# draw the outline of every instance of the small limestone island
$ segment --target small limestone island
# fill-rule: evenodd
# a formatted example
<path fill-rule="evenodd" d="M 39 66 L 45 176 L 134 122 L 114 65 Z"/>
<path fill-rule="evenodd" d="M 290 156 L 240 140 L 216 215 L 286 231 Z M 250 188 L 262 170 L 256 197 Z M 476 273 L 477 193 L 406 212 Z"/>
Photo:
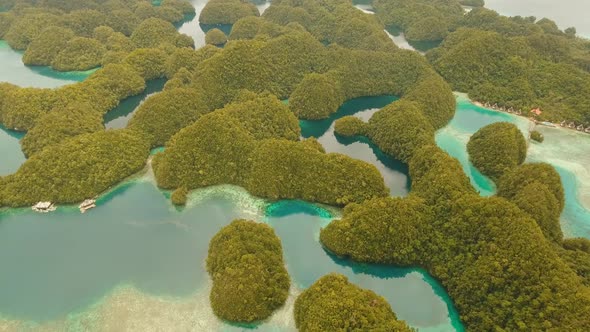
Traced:
<path fill-rule="evenodd" d="M 550 130 L 563 130 L 585 145 L 590 131 L 590 41 L 544 17 L 508 17 L 486 8 L 483 0 L 363 0 L 372 10 L 360 10 L 349 0 L 273 0 L 271 4 L 241 0 L 112 0 L 56 1 L 0 0 L 0 39 L 38 76 L 85 72 L 83 79 L 50 88 L 17 85 L 0 76 L 0 131 L 16 141 L 24 161 L 16 171 L 0 173 L 0 226 L 0 232 L 9 232 L 21 219 L 44 220 L 42 230 L 19 234 L 22 241 L 64 232 L 72 225 L 95 227 L 114 218 L 122 229 L 121 238 L 155 232 L 153 243 L 196 233 L 207 234 L 208 251 L 193 252 L 185 242 L 168 242 L 191 257 L 189 274 L 144 282 L 125 271 L 66 311 L 28 322 L 25 300 L 15 291 L 0 300 L 0 331 L 38 331 L 85 330 L 124 331 L 167 330 L 220 331 L 235 328 L 292 331 L 590 331 L 590 232 L 576 236 L 562 226 L 562 217 L 578 189 L 566 186 L 561 168 L 528 156 L 553 143 Z M 506 112 L 503 118 L 524 120 L 529 128 L 502 121 L 480 125 L 459 147 L 467 157 L 462 162 L 441 146 L 438 134 L 456 122 L 458 104 L 455 92 L 463 92 L 479 106 Z M 385 284 L 414 275 L 434 286 L 426 291 L 445 301 L 443 322 L 431 323 L 411 310 L 413 298 L 391 303 L 405 288 L 386 296 L 360 282 L 378 269 Z M 172 251 L 148 250 L 144 261 L 167 263 L 142 273 L 164 274 L 179 264 Z M 344 108 L 349 101 L 391 96 L 389 103 L 352 112 Z M 152 193 L 134 207 L 122 205 L 112 197 L 132 195 L 139 185 Z M 142 224 L 142 215 L 133 210 L 158 205 L 158 198 L 167 202 L 153 224 Z M 405 173 L 401 185 L 407 194 L 395 195 L 387 176 L 395 163 Z M 430 45 L 425 53 L 397 47 L 388 31 L 401 32 L 410 44 Z M 305 205 L 309 209 L 272 217 L 268 207 L 284 203 Z M 332 265 L 314 266 L 308 250 L 317 243 Z M 492 182 L 492 195 L 482 195 L 469 170 Z M 289 217 L 317 218 L 305 241 L 295 240 L 307 225 Z M 106 119 L 131 103 L 118 128 Z M 376 158 L 361 158 L 350 152 L 363 143 Z M 222 192 L 228 186 L 244 193 L 227 198 Z M 201 211 L 220 213 L 222 222 L 212 221 Z M 174 312 L 181 306 L 190 307 L 191 317 Z M 175 300 L 156 297 L 170 288 Z M 90 219 L 115 205 L 117 210 L 96 219 Z M 185 299 L 203 293 L 205 301 Z M 49 298 L 37 308 L 61 300 Z M 120 290 L 126 282 L 137 288 Z M 590 8 L 571 8 L 588 14 Z M 588 163 L 579 173 L 590 172 Z M 3 266 L 10 256 L 0 256 Z"/>

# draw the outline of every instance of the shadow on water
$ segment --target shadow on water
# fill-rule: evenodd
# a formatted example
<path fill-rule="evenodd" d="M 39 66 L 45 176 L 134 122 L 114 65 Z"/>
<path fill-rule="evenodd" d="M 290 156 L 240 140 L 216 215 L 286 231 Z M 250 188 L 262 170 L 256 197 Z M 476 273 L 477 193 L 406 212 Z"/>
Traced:
<path fill-rule="evenodd" d="M 199 25 L 204 33 L 206 33 L 211 30 L 215 28 L 219 29 L 220 30 L 226 34 L 226 36 L 229 36 L 231 32 L 232 26 L 231 24 L 205 24 L 199 23 Z"/>
<path fill-rule="evenodd" d="M 442 42 L 442 40 L 438 41 L 412 41 L 404 38 L 406 42 L 416 50 L 423 53 L 428 51 L 439 46 Z M 403 34 L 403 30 L 397 26 L 386 26 L 386 31 L 395 37 L 399 37 Z"/>
<path fill-rule="evenodd" d="M 376 109 L 381 108 L 395 101 L 400 98 L 393 96 L 378 96 L 374 97 L 362 97 L 349 100 L 339 107 L 336 113 L 332 114 L 329 118 L 321 120 L 301 120 L 300 123 L 302 137 L 306 138 L 313 137 L 319 138 L 325 134 L 333 123 L 338 119 L 346 116 L 353 115 L 361 111 L 369 109 Z"/>
<path fill-rule="evenodd" d="M 104 115 L 104 121 L 106 128 L 110 128 L 113 129 L 126 127 L 128 122 L 139 105 L 151 95 L 162 90 L 167 80 L 163 78 L 148 81 L 143 92 L 135 96 L 127 98 L 120 102 L 118 106 Z"/>
<path fill-rule="evenodd" d="M 410 181 L 408 167 L 403 163 L 388 156 L 383 152 L 372 142 L 367 138 L 360 137 L 350 138 L 344 138 L 334 133 L 334 123 L 337 119 L 347 116 L 353 115 L 360 118 L 364 121 L 368 121 L 376 111 L 398 99 L 396 96 L 378 96 L 374 97 L 363 97 L 350 100 L 344 103 L 338 110 L 327 119 L 314 121 L 306 120 L 301 120 L 300 125 L 303 138 L 316 137 L 328 153 L 340 153 L 345 154 L 353 158 L 365 161 L 373 165 L 379 170 L 385 181 L 385 185 L 389 188 L 391 196 L 405 196 L 409 193 L 410 187 Z"/>

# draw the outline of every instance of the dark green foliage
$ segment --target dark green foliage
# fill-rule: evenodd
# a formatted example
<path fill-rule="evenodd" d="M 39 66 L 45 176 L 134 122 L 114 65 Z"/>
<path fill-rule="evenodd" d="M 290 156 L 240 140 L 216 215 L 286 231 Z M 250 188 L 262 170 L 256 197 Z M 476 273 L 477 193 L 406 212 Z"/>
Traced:
<path fill-rule="evenodd" d="M 165 151 L 155 157 L 153 165 L 158 185 L 165 188 L 185 186 L 189 189 L 225 183 L 240 185 L 256 195 L 273 199 L 302 199 L 329 204 L 344 205 L 350 202 L 360 202 L 368 198 L 384 196 L 386 192 L 381 176 L 373 166 L 338 154 L 324 154 L 313 145 L 285 140 L 298 138 L 299 129 L 295 118 L 282 103 L 274 97 L 264 97 L 248 100 L 246 94 L 241 96 L 241 100 L 223 109 L 204 116 L 178 133 L 167 143 Z"/>
<path fill-rule="evenodd" d="M 467 145 L 470 160 L 476 168 L 484 174 L 496 180 L 500 178 L 502 175 L 523 163 L 526 158 L 527 144 L 524 137 L 518 128 L 513 124 L 506 122 L 498 122 L 483 127 L 476 132 L 470 139 Z"/>
<path fill-rule="evenodd" d="M 202 115 L 209 111 L 208 106 L 204 103 L 204 99 L 201 93 L 194 89 L 180 88 L 182 89 L 173 89 L 161 92 L 150 97 L 140 105 L 130 121 L 128 127 L 143 131 L 151 137 L 150 143 L 152 147 L 162 146 L 177 132 L 181 129 L 197 120 Z"/>
<path fill-rule="evenodd" d="M 81 135 L 56 145 L 52 145 L 30 157 L 19 169 L 16 173 L 7 177 L 5 185 L 0 189 L 2 200 L 0 206 L 10 206 L 14 207 L 31 205 L 39 201 L 51 201 L 57 203 L 75 203 L 90 197 L 94 197 L 103 192 L 127 177 L 137 172 L 143 168 L 149 154 L 149 146 L 140 133 L 128 130 L 111 130 Z"/>
<path fill-rule="evenodd" d="M 127 65 L 111 64 L 94 73 L 82 83 L 62 87 L 58 89 L 46 89 L 24 88 L 9 89 L 4 98 L 4 104 L 2 112 L 2 123 L 9 128 L 20 130 L 28 130 L 32 128 L 40 116 L 54 109 L 64 108 L 71 103 L 88 103 L 98 112 L 103 114 L 115 107 L 120 100 L 143 91 L 145 84 L 144 80 L 140 77 L 134 69 Z"/>
<path fill-rule="evenodd" d="M 340 105 L 345 101 L 343 92 L 337 80 L 332 75 L 326 74 L 319 74 L 313 73 L 305 76 L 301 82 L 294 90 L 289 99 L 289 106 L 298 118 L 303 119 L 311 119 L 315 120 L 327 118 L 332 114 L 336 112 Z"/>
<path fill-rule="evenodd" d="M 422 253 L 415 249 L 420 248 L 420 242 L 423 236 L 419 233 L 432 219 L 432 214 L 420 198 L 414 197 L 401 199 L 388 197 L 370 200 L 360 204 L 350 204 L 345 208 L 342 219 L 331 223 L 321 231 L 320 239 L 322 243 L 329 244 L 329 249 L 338 256 L 348 257 L 356 261 L 380 263 L 395 263 L 403 266 L 420 262 Z"/>
<path fill-rule="evenodd" d="M 234 322 L 252 322 L 267 318 L 277 309 L 283 305 L 287 299 L 290 283 L 289 277 L 283 261 L 282 247 L 279 239 L 269 225 L 243 220 L 234 220 L 231 224 L 220 230 L 211 240 L 207 260 L 207 269 L 213 280 L 213 285 L 210 297 L 210 302 L 215 314 L 222 319 Z"/>
<path fill-rule="evenodd" d="M 254 16 L 260 16 L 259 12 L 255 5 L 248 1 L 234 0 L 209 0 L 199 16 L 199 22 L 202 24 L 233 24 L 243 17 Z"/>
<path fill-rule="evenodd" d="M 482 7 L 485 5 L 485 1 L 483 0 L 459 0 L 459 2 L 461 5 L 475 7 Z"/>
<path fill-rule="evenodd" d="M 362 121 L 361 119 L 354 116 L 345 116 L 345 117 L 338 119 L 335 124 L 334 132 L 339 135 L 348 137 L 353 136 L 359 135 L 364 136 L 368 135 L 368 131 L 367 124 Z"/>
<path fill-rule="evenodd" d="M 61 51 L 65 49 L 69 41 L 76 35 L 69 29 L 53 26 L 46 29 L 33 40 L 26 50 L 23 56 L 23 62 L 27 65 L 39 65 L 50 66 L 53 60 Z"/>
<path fill-rule="evenodd" d="M 559 255 L 578 276 L 581 277 L 583 283 L 586 287 L 590 287 L 590 253 L 586 251 L 577 249 L 568 249 L 566 246 L 566 241 L 571 240 L 578 240 L 576 239 L 566 239 L 563 244 L 564 248 L 557 248 L 556 250 Z M 583 239 L 587 241 L 587 239 Z"/>
<path fill-rule="evenodd" d="M 259 17 L 252 16 L 248 16 L 243 18 L 239 20 L 233 25 L 229 38 L 230 40 L 245 39 L 252 39 L 261 34 L 267 35 L 271 37 L 276 37 L 286 32 L 286 29 L 274 23 L 268 21 Z"/>
<path fill-rule="evenodd" d="M 92 37 L 95 29 L 100 26 L 104 26 L 108 24 L 108 19 L 106 15 L 96 10 L 88 9 L 80 10 L 73 11 L 66 15 L 64 15 L 65 25 L 73 31 L 77 36 L 88 37 L 88 38 Z"/>
<path fill-rule="evenodd" d="M 201 63 L 195 72 L 195 77 L 198 77 L 198 85 L 203 91 L 209 100 L 210 107 L 219 108 L 228 103 L 239 90 L 247 89 L 258 93 L 268 91 L 282 99 L 286 99 L 307 73 L 311 72 L 318 68 L 325 55 L 325 48 L 309 34 L 304 32 L 293 32 L 267 41 L 255 40 L 239 40 L 227 44 L 223 51 Z M 218 74 L 223 71 L 223 75 Z"/>
<path fill-rule="evenodd" d="M 426 145 L 434 145 L 434 130 L 428 120 L 421 112 L 418 104 L 404 100 L 400 100 L 383 108 L 372 116 L 368 124 L 367 136 L 373 140 L 384 152 L 407 163 L 414 154 L 416 150 Z"/>
<path fill-rule="evenodd" d="M 86 103 L 82 104 L 72 103 L 65 108 L 55 109 L 50 112 L 43 115 L 38 119 L 37 123 L 25 136 L 21 141 L 22 149 L 26 156 L 30 156 L 40 151 L 48 146 L 57 144 L 67 138 L 86 133 L 96 132 L 104 129 L 102 114 L 93 109 L 91 105 Z"/>
<path fill-rule="evenodd" d="M 554 167 L 545 163 L 533 163 L 529 164 L 524 164 L 517 168 L 505 174 L 498 182 L 498 196 L 504 197 L 512 201 L 526 186 L 536 182 L 545 185 L 557 200 L 559 204 L 559 212 L 563 210 L 565 204 L 564 191 L 560 177 Z"/>
<path fill-rule="evenodd" d="M 532 131 L 530 135 L 530 138 L 535 141 L 541 143 L 544 141 L 544 136 L 539 132 L 535 130 L 536 131 Z"/>
<path fill-rule="evenodd" d="M 0 12 L 0 39 L 3 39 L 4 36 L 14 21 L 15 17 L 12 13 Z"/>
<path fill-rule="evenodd" d="M 559 217 L 561 213 L 558 199 L 553 194 L 547 186 L 539 182 L 532 182 L 519 190 L 511 201 L 535 220 L 543 232 L 546 238 L 559 243 L 564 238 L 561 230 Z"/>
<path fill-rule="evenodd" d="M 540 107 L 542 111 L 541 119 L 556 122 L 566 120 L 584 123 L 590 121 L 590 114 L 586 111 L 590 105 L 590 65 L 590 53 L 586 46 L 570 40 L 556 31 L 545 32 L 541 27 L 549 24 L 540 21 L 540 26 L 524 19 L 516 20 L 507 18 L 485 9 L 478 9 L 467 15 L 462 24 L 471 29 L 460 29 L 448 36 L 440 47 L 428 53 L 427 56 L 439 73 L 457 90 L 467 92 L 471 98 L 521 110 L 526 113 L 530 109 Z"/>
<path fill-rule="evenodd" d="M 18 50 L 25 50 L 31 42 L 49 26 L 56 25 L 59 20 L 58 16 L 48 13 L 44 14 L 32 13 L 15 18 L 10 27 L 6 32 L 3 37 L 12 48 Z"/>
<path fill-rule="evenodd" d="M 450 156 L 436 145 L 427 145 L 417 150 L 409 161 L 410 175 L 412 182 L 412 193 L 424 198 L 431 205 L 438 205 L 444 208 L 441 202 L 450 202 L 458 199 L 467 194 L 475 194 L 475 190 L 471 185 L 469 178 L 465 174 L 459 161 Z"/>
<path fill-rule="evenodd" d="M 66 47 L 58 53 L 51 63 L 51 67 L 59 71 L 82 71 L 98 67 L 101 63 L 102 58 L 106 51 L 105 47 L 97 40 L 83 37 L 76 37 L 67 42 Z"/>
<path fill-rule="evenodd" d="M 189 48 L 177 48 L 168 58 L 166 65 L 166 78 L 172 78 L 182 67 L 190 71 L 194 71 L 201 62 L 213 56 L 219 52 L 219 48 L 209 45 L 208 45 L 196 50 Z"/>
<path fill-rule="evenodd" d="M 178 206 L 182 206 L 186 205 L 188 193 L 188 190 L 184 187 L 180 187 L 178 188 L 172 192 L 171 196 L 171 200 L 173 204 Z"/>
<path fill-rule="evenodd" d="M 565 249 L 575 251 L 575 250 L 582 251 L 586 253 L 590 254 L 590 240 L 585 238 L 570 238 L 563 240 L 563 241 L 562 245 Z"/>
<path fill-rule="evenodd" d="M 463 10 L 457 0 L 442 0 L 438 1 L 420 0 L 378 0 L 373 3 L 377 16 L 384 25 L 389 26 L 395 26 L 399 27 L 406 32 L 406 36 L 408 40 L 417 41 L 440 41 L 456 26 L 458 22 L 463 16 Z"/>
<path fill-rule="evenodd" d="M 300 1 L 286 0 L 284 1 L 275 1 L 265 12 L 263 17 L 268 20 L 277 24 L 286 25 L 297 23 L 313 34 L 319 40 L 326 44 L 337 44 L 347 48 L 371 50 L 391 51 L 397 48 L 383 30 L 383 26 L 371 15 L 365 14 L 353 7 L 350 2 L 341 0 L 317 1 Z"/>
<path fill-rule="evenodd" d="M 420 202 L 411 198 L 374 200 L 347 208 L 343 219 L 322 230 L 321 241 L 330 249 L 342 255 L 355 257 L 363 261 L 423 266 L 439 280 L 447 290 L 461 313 L 461 318 L 468 331 L 511 330 L 525 329 L 544 330 L 554 327 L 569 330 L 577 330 L 588 324 L 588 309 L 590 305 L 590 291 L 582 285 L 581 280 L 556 253 L 553 245 L 545 239 L 536 223 L 512 204 L 500 198 L 482 198 L 472 194 L 465 193 L 456 200 L 439 200 L 432 207 L 420 206 Z M 389 232 L 390 238 L 378 240 L 392 250 L 382 250 L 373 240 L 384 232 Z M 357 236 L 349 246 L 351 239 L 350 234 Z"/>
<path fill-rule="evenodd" d="M 402 321 L 398 321 L 390 306 L 385 299 L 371 291 L 362 289 L 348 281 L 345 276 L 337 274 L 329 274 L 319 279 L 299 296 L 295 303 L 295 320 L 297 328 L 301 331 L 377 331 L 408 332 L 413 331 Z"/>
<path fill-rule="evenodd" d="M 216 28 L 215 28 L 208 31 L 205 37 L 205 40 L 206 44 L 220 46 L 226 43 L 227 41 L 227 37 L 224 32 Z"/>
<path fill-rule="evenodd" d="M 143 77 L 146 81 L 158 78 L 164 77 L 168 56 L 163 50 L 155 48 L 140 48 L 142 49 L 137 49 L 132 52 L 125 58 L 124 62 L 129 65 Z"/>
<path fill-rule="evenodd" d="M 131 39 L 138 48 L 149 48 L 156 47 L 163 43 L 169 43 L 176 46 L 179 34 L 171 23 L 157 18 L 149 18 L 140 23 L 140 25 L 132 32 Z"/>
<path fill-rule="evenodd" d="M 297 199 L 334 205 L 344 205 L 354 202 L 361 202 L 367 199 L 386 196 L 386 192 L 381 175 L 373 165 L 339 154 L 325 154 L 306 144 L 281 140 L 265 140 L 257 144 L 250 156 L 251 162 L 250 171 L 244 182 L 244 187 L 257 196 L 269 198 L 273 200 L 286 199 Z"/>

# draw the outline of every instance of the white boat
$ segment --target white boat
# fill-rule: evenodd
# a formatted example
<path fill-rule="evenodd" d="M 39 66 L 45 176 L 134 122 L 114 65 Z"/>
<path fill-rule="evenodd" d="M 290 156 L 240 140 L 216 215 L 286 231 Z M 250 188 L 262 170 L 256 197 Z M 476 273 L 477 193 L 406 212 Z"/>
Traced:
<path fill-rule="evenodd" d="M 47 202 L 39 202 L 32 207 L 32 210 L 36 212 L 42 213 L 46 213 L 50 212 L 55 211 L 57 207 L 51 202 L 45 201 Z"/>
<path fill-rule="evenodd" d="M 79 210 L 80 208 L 81 213 L 85 213 L 86 211 L 95 207 L 96 207 L 96 201 L 93 199 L 85 199 L 79 206 Z"/>
<path fill-rule="evenodd" d="M 583 125 L 580 125 L 575 129 L 579 131 L 584 131 L 584 126 Z"/>

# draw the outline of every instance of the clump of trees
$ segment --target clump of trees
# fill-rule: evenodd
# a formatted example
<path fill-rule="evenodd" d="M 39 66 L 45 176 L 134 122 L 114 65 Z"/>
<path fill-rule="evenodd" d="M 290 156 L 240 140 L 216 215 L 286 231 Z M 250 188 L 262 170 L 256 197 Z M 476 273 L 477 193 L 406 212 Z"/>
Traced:
<path fill-rule="evenodd" d="M 91 69 L 100 66 L 103 57 L 106 51 L 105 47 L 98 41 L 94 39 L 82 37 L 75 37 L 68 41 L 64 49 L 60 51 L 51 63 L 51 67 L 59 71 L 82 71 Z"/>
<path fill-rule="evenodd" d="M 299 130 L 297 120 L 284 104 L 271 96 L 252 98 L 251 93 L 246 93 L 225 108 L 203 116 L 193 124 L 180 131 L 167 143 L 165 151 L 155 156 L 153 165 L 158 185 L 165 188 L 174 188 L 185 186 L 189 189 L 225 183 L 243 186 L 253 194 L 272 199 L 300 199 L 338 205 L 344 205 L 350 202 L 359 202 L 372 197 L 385 195 L 386 191 L 381 175 L 373 166 L 338 154 L 325 154 L 312 145 L 298 142 Z"/>
<path fill-rule="evenodd" d="M 92 133 L 79 135 L 58 144 L 51 145 L 34 154 L 20 167 L 16 173 L 3 178 L 3 185 L 0 189 L 0 206 L 8 206 L 12 207 L 29 206 L 40 201 L 51 201 L 55 203 L 73 203 L 82 201 L 87 198 L 95 197 L 132 174 L 136 173 L 144 167 L 149 153 L 149 145 L 141 132 L 124 129 L 120 130 L 99 131 Z"/>
<path fill-rule="evenodd" d="M 35 38 L 27 48 L 23 56 L 23 63 L 27 65 L 38 65 L 49 66 L 61 51 L 65 49 L 69 41 L 75 37 L 74 31 L 63 27 L 51 26 L 46 29 Z"/>
<path fill-rule="evenodd" d="M 339 119 L 335 122 L 335 126 L 334 131 L 337 134 L 342 136 L 349 137 L 358 135 L 365 136 L 368 134 L 368 129 L 366 124 L 361 119 L 354 116 L 346 116 Z"/>
<path fill-rule="evenodd" d="M 535 130 L 531 132 L 530 137 L 533 140 L 537 142 L 542 143 L 544 140 L 544 135 L 542 134 L 538 131 Z"/>
<path fill-rule="evenodd" d="M 276 235 L 270 226 L 252 221 L 244 220 L 234 220 L 231 224 L 221 229 L 211 240 L 207 260 L 207 269 L 213 280 L 213 285 L 210 297 L 210 303 L 215 314 L 225 320 L 235 322 L 250 322 L 262 320 L 270 316 L 273 312 L 284 304 L 287 298 L 290 285 L 289 276 L 285 267 L 280 239 Z"/>
<path fill-rule="evenodd" d="M 214 45 L 216 46 L 220 46 L 224 45 L 227 41 L 227 37 L 224 32 L 216 28 L 215 28 L 208 31 L 205 37 L 205 40 L 206 44 Z"/>
<path fill-rule="evenodd" d="M 26 51 L 23 60 L 26 65 L 50 65 L 55 69 L 60 71 L 85 70 L 109 63 L 118 63 L 117 59 L 123 58 L 122 52 L 128 53 L 137 47 L 142 48 L 154 48 L 164 44 L 179 47 L 193 47 L 193 40 L 188 36 L 179 34 L 172 24 L 183 20 L 185 15 L 194 14 L 194 8 L 188 1 L 182 0 L 163 1 L 158 7 L 144 1 L 130 1 L 123 3 L 110 2 L 106 4 L 99 1 L 91 0 L 80 2 L 75 7 L 54 1 L 28 2 L 20 2 L 6 13 L 1 13 L 0 34 L 12 48 Z"/>
<path fill-rule="evenodd" d="M 295 303 L 295 319 L 297 328 L 301 331 L 326 331 L 363 330 L 408 332 L 412 331 L 404 321 L 399 321 L 386 300 L 372 291 L 363 289 L 349 282 L 345 276 L 337 274 L 329 274 L 319 279 L 309 288 L 299 295 Z"/>
<path fill-rule="evenodd" d="M 140 93 L 145 87 L 145 81 L 133 68 L 127 65 L 115 64 L 110 64 L 88 77 L 84 82 L 55 89 L 17 88 L 8 89 L 5 94 L 0 113 L 2 122 L 6 127 L 18 130 L 30 130 L 37 124 L 39 117 L 55 109 L 61 109 L 70 104 L 83 103 L 89 104 L 101 115 L 115 107 L 122 99 Z"/>
<path fill-rule="evenodd" d="M 102 114 L 94 109 L 91 104 L 85 103 L 76 103 L 68 105 L 64 108 L 54 110 L 41 116 L 38 121 L 38 124 L 30 130 L 27 133 L 21 141 L 22 150 L 26 156 L 30 156 L 48 146 L 54 145 L 68 138 L 82 134 L 96 132 L 104 129 Z"/>
<path fill-rule="evenodd" d="M 340 105 L 345 101 L 343 92 L 338 82 L 332 75 L 312 73 L 305 76 L 301 82 L 294 90 L 289 99 L 289 106 L 298 118 L 303 119 L 309 119 L 314 120 L 328 118 L 331 114 L 336 112 Z"/>
<path fill-rule="evenodd" d="M 507 108 L 521 109 L 524 113 L 533 108 L 540 108 L 543 112 L 538 118 L 559 123 L 564 120 L 580 123 L 590 123 L 590 114 L 586 111 L 590 102 L 590 53 L 588 49 L 589 42 L 576 38 L 564 31 L 559 30 L 553 21 L 546 19 L 538 20 L 534 17 L 506 17 L 484 8 L 476 8 L 461 19 L 456 30 L 445 38 L 440 47 L 430 51 L 427 56 L 436 69 L 456 90 L 466 92 L 473 99 Z"/>
<path fill-rule="evenodd" d="M 176 133 L 181 129 L 197 120 L 202 115 L 210 111 L 201 93 L 197 89 L 184 88 L 170 89 L 151 96 L 142 103 L 135 112 L 127 127 L 143 131 L 151 137 L 150 144 L 153 147 L 162 146 Z"/>
<path fill-rule="evenodd" d="M 390 51 L 397 49 L 384 31 L 382 25 L 371 15 L 366 15 L 352 6 L 349 1 L 335 0 L 321 2 L 307 1 L 275 1 L 264 13 L 263 17 L 272 22 L 284 26 L 295 23 L 310 32 L 324 44 L 336 44 L 348 48 L 369 50 Z"/>
<path fill-rule="evenodd" d="M 184 187 L 180 187 L 178 188 L 172 192 L 171 196 L 171 200 L 174 205 L 178 206 L 182 206 L 186 205 L 187 200 L 188 196 L 188 190 Z"/>
<path fill-rule="evenodd" d="M 526 158 L 527 148 L 527 144 L 525 139 L 520 130 L 514 124 L 506 122 L 498 122 L 483 127 L 476 132 L 470 139 L 467 145 L 470 161 L 485 175 L 497 180 L 508 171 L 522 164 Z"/>
<path fill-rule="evenodd" d="M 463 15 L 463 9 L 459 1 L 453 0 L 438 1 L 418 0 L 378 0 L 373 3 L 377 16 L 382 23 L 387 26 L 395 26 L 401 28 L 405 33 L 407 39 L 411 41 L 440 41 L 444 39 L 450 31 L 454 29 Z"/>
<path fill-rule="evenodd" d="M 248 1 L 234 0 L 211 0 L 206 5 L 201 12 L 199 19 L 200 24 L 233 24 L 242 18 L 250 16 L 261 16 L 254 4 Z"/>

